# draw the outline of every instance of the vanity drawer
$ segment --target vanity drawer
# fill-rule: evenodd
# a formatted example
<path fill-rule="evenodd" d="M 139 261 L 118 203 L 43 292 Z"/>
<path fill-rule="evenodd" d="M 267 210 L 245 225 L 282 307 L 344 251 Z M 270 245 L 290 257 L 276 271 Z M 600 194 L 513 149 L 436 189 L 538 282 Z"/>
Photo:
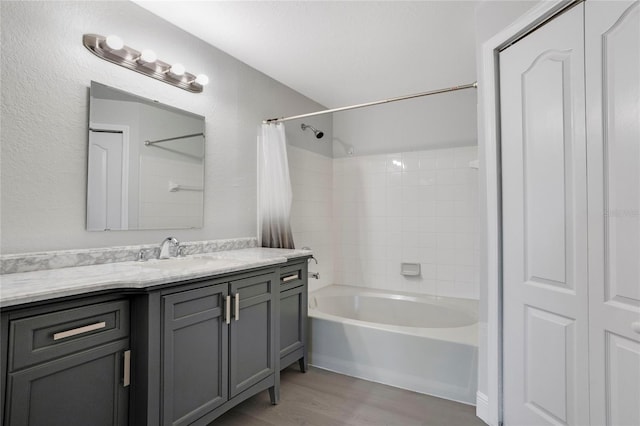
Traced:
<path fill-rule="evenodd" d="M 280 292 L 295 288 L 303 285 L 305 281 L 306 268 L 304 263 L 298 263 L 294 264 L 285 266 L 280 269 Z"/>
<path fill-rule="evenodd" d="M 94 304 L 71 309 L 61 310 L 14 320 L 10 320 L 10 339 L 9 370 L 13 371 L 26 367 L 120 339 L 125 338 L 129 335 L 129 302 L 124 300 Z"/>

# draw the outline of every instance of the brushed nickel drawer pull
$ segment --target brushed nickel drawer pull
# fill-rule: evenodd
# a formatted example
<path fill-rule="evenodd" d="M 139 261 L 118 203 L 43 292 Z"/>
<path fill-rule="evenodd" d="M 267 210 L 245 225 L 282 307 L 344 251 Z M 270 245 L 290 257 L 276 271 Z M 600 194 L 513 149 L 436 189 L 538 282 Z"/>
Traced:
<path fill-rule="evenodd" d="M 56 333 L 52 336 L 54 341 L 74 336 L 96 330 L 101 329 L 106 327 L 106 322 L 97 322 L 99 323 L 92 324 L 61 332 Z"/>
<path fill-rule="evenodd" d="M 238 293 L 236 293 L 235 298 L 235 320 L 237 321 L 239 320 L 240 308 L 240 294 Z"/>
<path fill-rule="evenodd" d="M 124 366 L 123 371 L 124 369 L 123 380 L 123 387 L 127 387 L 130 385 L 130 381 L 131 373 L 130 366 L 131 352 L 132 351 L 128 350 L 124 352 Z"/>
<path fill-rule="evenodd" d="M 299 279 L 299 276 L 297 272 L 295 275 L 293 275 L 287 276 L 282 278 L 282 282 L 285 283 L 294 280 Z"/>
<path fill-rule="evenodd" d="M 229 295 L 227 296 L 226 297 L 225 316 L 225 320 L 226 324 L 230 324 L 231 306 L 231 296 Z"/>

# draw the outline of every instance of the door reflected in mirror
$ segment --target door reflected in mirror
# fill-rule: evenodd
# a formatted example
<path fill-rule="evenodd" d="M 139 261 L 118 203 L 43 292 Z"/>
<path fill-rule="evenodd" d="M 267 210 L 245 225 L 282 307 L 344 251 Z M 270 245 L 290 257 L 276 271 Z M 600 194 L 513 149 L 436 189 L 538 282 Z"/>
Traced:
<path fill-rule="evenodd" d="M 87 231 L 159 229 L 178 229 L 199 228 L 203 226 L 204 166 L 205 121 L 204 117 L 97 83 L 92 81 L 90 91 L 87 197 Z"/>

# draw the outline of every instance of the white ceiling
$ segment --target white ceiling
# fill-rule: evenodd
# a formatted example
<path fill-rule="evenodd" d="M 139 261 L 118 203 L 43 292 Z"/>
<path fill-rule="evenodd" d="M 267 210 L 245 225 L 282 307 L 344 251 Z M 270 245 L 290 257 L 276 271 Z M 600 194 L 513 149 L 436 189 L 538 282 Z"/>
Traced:
<path fill-rule="evenodd" d="M 146 9 L 312 99 L 330 108 L 392 97 L 476 81 L 474 42 L 474 1 L 176 1 L 153 1 L 133 0 Z"/>

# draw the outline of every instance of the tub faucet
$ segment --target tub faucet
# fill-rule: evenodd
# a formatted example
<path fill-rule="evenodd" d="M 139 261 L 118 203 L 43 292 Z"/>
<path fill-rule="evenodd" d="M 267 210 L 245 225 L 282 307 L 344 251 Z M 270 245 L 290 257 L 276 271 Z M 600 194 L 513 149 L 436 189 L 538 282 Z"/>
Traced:
<path fill-rule="evenodd" d="M 320 276 L 319 272 L 308 272 L 308 277 L 310 278 L 319 279 L 320 277 Z"/>
<path fill-rule="evenodd" d="M 311 257 L 306 260 L 308 261 L 313 260 L 317 265 L 318 263 L 318 262 L 316 258 L 312 255 Z M 311 250 L 311 248 L 307 246 L 305 246 L 301 248 L 303 249 L 301 250 Z"/>
<path fill-rule="evenodd" d="M 161 244 L 161 248 L 160 252 L 159 259 L 167 259 L 171 257 L 171 247 L 179 247 L 179 241 L 174 237 L 166 237 Z"/>

